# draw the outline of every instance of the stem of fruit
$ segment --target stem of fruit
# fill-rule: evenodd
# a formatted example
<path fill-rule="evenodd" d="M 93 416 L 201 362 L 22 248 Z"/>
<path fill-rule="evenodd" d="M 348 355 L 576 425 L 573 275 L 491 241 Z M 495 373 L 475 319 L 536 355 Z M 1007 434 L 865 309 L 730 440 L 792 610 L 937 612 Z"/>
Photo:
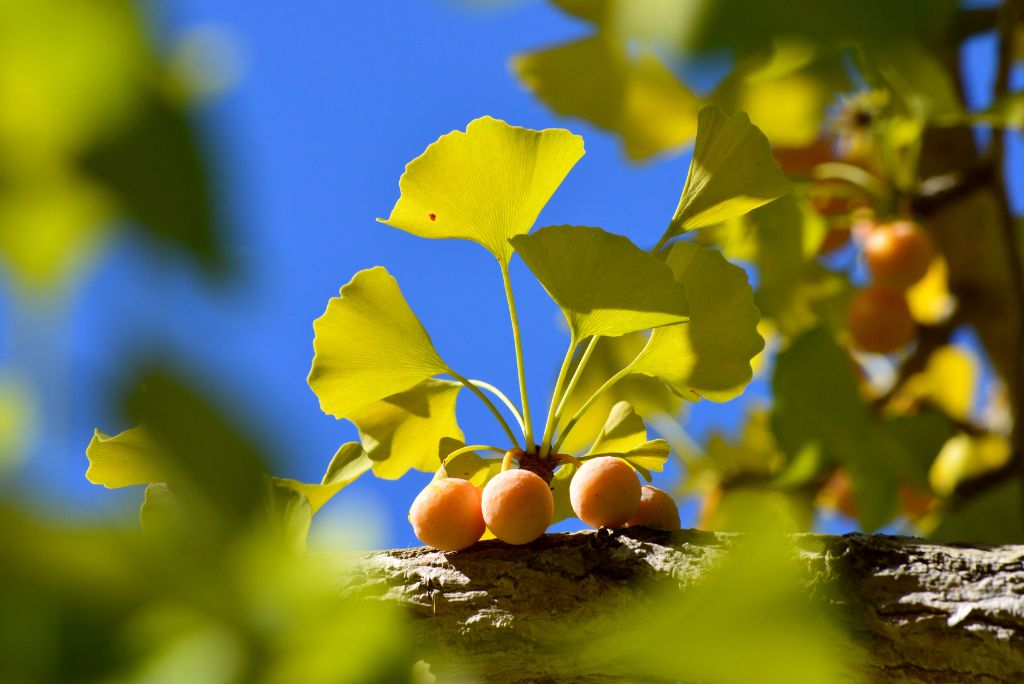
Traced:
<path fill-rule="evenodd" d="M 435 480 L 439 477 L 447 477 L 447 473 L 446 468 L 450 461 L 461 454 L 479 451 L 488 451 L 505 454 L 505 450 L 498 447 L 487 445 L 469 445 L 457 449 L 451 452 L 444 458 L 440 467 L 435 475 Z"/>
<path fill-rule="evenodd" d="M 553 451 L 557 453 L 562 446 L 566 438 L 585 413 L 602 394 L 609 389 L 620 380 L 629 375 L 632 364 L 625 367 L 610 378 L 589 397 L 584 403 L 575 413 L 565 428 L 560 434 L 557 441 L 553 444 Z"/>
<path fill-rule="evenodd" d="M 551 447 L 555 428 L 555 415 L 557 406 L 563 393 L 563 389 L 574 352 L 578 343 L 575 336 L 571 337 L 570 344 L 560 369 L 551 400 L 544 432 L 541 444 L 540 458 L 546 458 L 552 451 Z"/>
<path fill-rule="evenodd" d="M 518 440 L 508 423 L 494 404 L 480 389 L 469 380 L 463 376 L 450 369 L 449 368 L 448 373 L 457 380 L 473 392 L 487 407 L 495 417 L 503 429 L 513 445 L 518 448 L 522 448 Z"/>
<path fill-rule="evenodd" d="M 564 461 L 572 464 L 579 468 L 584 463 L 580 460 L 570 455 L 566 454 L 558 454 L 555 458 L 560 461 Z"/>
<path fill-rule="evenodd" d="M 514 416 L 521 429 L 525 432 L 524 420 L 518 409 L 514 404 L 499 388 L 484 381 L 476 379 L 470 379 L 471 383 L 482 389 L 490 392 L 504 404 Z"/>
<path fill-rule="evenodd" d="M 581 357 L 579 362 L 566 388 L 561 397 L 554 415 L 554 424 L 556 429 L 560 422 L 564 412 L 569 397 L 582 377 L 583 372 L 595 349 L 600 338 L 599 336 L 593 336 Z"/>
<path fill-rule="evenodd" d="M 521 423 L 527 450 L 532 450 L 534 446 L 533 431 L 525 373 L 525 369 L 523 357 L 521 335 L 510 276 L 508 263 L 500 262 L 505 292 L 508 304 L 511 324 L 513 335 L 522 408 Z"/>
<path fill-rule="evenodd" d="M 501 472 L 505 472 L 511 469 L 512 462 L 518 452 L 521 457 L 523 453 L 522 450 L 517 450 L 511 449 L 506 451 L 502 460 Z"/>

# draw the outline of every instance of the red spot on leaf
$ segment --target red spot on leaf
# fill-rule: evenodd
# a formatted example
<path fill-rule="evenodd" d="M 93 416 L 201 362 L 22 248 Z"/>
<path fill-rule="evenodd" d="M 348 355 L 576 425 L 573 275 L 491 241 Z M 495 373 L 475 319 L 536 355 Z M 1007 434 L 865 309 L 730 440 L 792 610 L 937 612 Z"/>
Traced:
<path fill-rule="evenodd" d="M 431 221 L 436 221 L 436 214 L 432 213 L 431 214 L 430 212 L 429 217 Z"/>

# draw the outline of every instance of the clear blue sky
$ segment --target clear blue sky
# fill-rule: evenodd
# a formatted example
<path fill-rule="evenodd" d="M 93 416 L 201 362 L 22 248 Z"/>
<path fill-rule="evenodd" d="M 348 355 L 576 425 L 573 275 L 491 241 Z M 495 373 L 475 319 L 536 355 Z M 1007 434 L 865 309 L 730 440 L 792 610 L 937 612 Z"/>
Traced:
<path fill-rule="evenodd" d="M 84 482 L 84 449 L 95 426 L 112 433 L 127 427 L 111 408 L 117 382 L 141 349 L 171 352 L 277 457 L 275 473 L 316 482 L 339 444 L 356 438 L 353 427 L 323 414 L 305 381 L 312 357 L 312 321 L 355 271 L 382 263 L 394 274 L 446 360 L 467 375 L 492 381 L 515 395 L 515 366 L 499 272 L 493 258 L 476 245 L 452 241 L 425 241 L 374 222 L 394 205 L 403 166 L 437 137 L 486 113 L 528 127 L 566 126 L 584 136 L 587 152 L 541 215 L 538 225 L 569 223 L 600 226 L 648 245 L 657 238 L 674 208 L 685 177 L 689 155 L 670 157 L 640 167 L 627 164 L 613 138 L 580 122 L 556 119 L 518 85 L 507 68 L 510 55 L 582 34 L 587 28 L 536 0 L 489 12 L 449 3 L 409 1 L 262 3 L 240 0 L 183 0 L 167 4 L 157 22 L 166 37 L 200 24 L 215 24 L 234 38 L 244 61 L 239 83 L 199 112 L 212 148 L 232 230 L 231 243 L 243 275 L 229 287 L 213 291 L 182 261 L 156 257 L 132 240 L 122 240 L 102 257 L 64 308 L 44 315 L 36 305 L 3 305 L 14 323 L 5 336 L 5 351 L 11 361 L 28 367 L 43 389 L 44 436 L 24 479 L 68 508 L 112 511 L 136 505 L 142 491 L 111 493 Z M 365 477 L 331 503 L 325 514 L 382 547 L 416 544 L 405 517 L 409 502 L 430 476 L 422 473 L 394 482 Z M 518 261 L 512 270 L 523 321 L 532 404 L 542 406 L 566 344 L 555 307 Z M 471 441 L 501 443 L 501 432 L 467 393 L 460 405 L 462 426 Z M 739 421 L 739 406 L 700 405 L 689 426 L 696 436 Z M 757 383 L 747 397 L 765 396 L 764 383 Z"/>

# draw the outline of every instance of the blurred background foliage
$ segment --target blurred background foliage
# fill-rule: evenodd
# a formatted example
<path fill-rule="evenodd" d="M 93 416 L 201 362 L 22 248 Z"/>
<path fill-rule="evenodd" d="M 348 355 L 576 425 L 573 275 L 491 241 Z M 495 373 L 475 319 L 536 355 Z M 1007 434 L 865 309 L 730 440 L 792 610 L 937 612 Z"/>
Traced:
<path fill-rule="evenodd" d="M 741 529 L 766 512 L 794 530 L 813 527 L 816 508 L 856 520 L 864 530 L 896 529 L 941 539 L 1006 543 L 1024 540 L 1024 457 L 1018 428 L 1022 361 L 1020 223 L 1011 212 L 1020 190 L 1006 185 L 1015 172 L 1006 161 L 1006 148 L 1017 141 L 1023 76 L 1018 43 L 1021 3 L 885 2 L 797 4 L 736 1 L 690 3 L 551 0 L 554 8 L 580 19 L 583 36 L 514 56 L 511 64 L 522 85 L 554 111 L 614 133 L 632 162 L 678 153 L 693 137 L 697 110 L 709 101 L 728 111 L 745 110 L 770 139 L 777 159 L 799 189 L 742 219 L 700 231 L 698 238 L 749 268 L 768 346 L 756 370 L 771 385 L 770 402 L 748 408 L 746 426 L 733 435 L 715 434 L 699 445 L 668 418 L 680 411 L 676 397 L 644 391 L 643 415 L 662 414 L 659 425 L 687 467 L 680 493 L 701 498 L 700 525 L 714 529 Z M 902 217 L 921 223 L 940 249 L 926 276 L 905 295 L 918 328 L 914 345 L 890 354 L 863 354 L 851 344 L 846 312 L 851 297 L 871 281 L 860 252 L 872 226 Z M 989 82 L 965 62 L 964 44 L 979 39 L 992 40 L 994 68 Z M 613 368 L 637 341 L 612 340 L 601 350 Z M 632 398 L 632 387 L 605 401 Z"/>
<path fill-rule="evenodd" d="M 755 399 L 729 405 L 737 428 L 697 434 L 692 420 L 700 411 L 648 377 L 629 377 L 585 414 L 567 451 L 590 444 L 615 401 L 627 400 L 673 445 L 679 464 L 677 492 L 696 525 L 713 530 L 900 530 L 951 541 L 1024 542 L 1024 452 L 1021 447 L 1022 311 L 1019 130 L 1024 124 L 1022 4 L 926 0 L 802 3 L 743 0 L 555 0 L 532 12 L 564 14 L 570 36 L 538 46 L 529 31 L 508 64 L 514 79 L 567 127 L 609 133 L 631 163 L 650 164 L 684 153 L 695 133 L 697 111 L 706 103 L 749 112 L 798 191 L 741 219 L 700 231 L 699 239 L 745 267 L 754 283 L 767 349 L 756 361 Z M 319 485 L 271 477 L 296 473 L 291 461 L 314 458 L 321 473 L 329 460 L 278 440 L 273 454 L 238 416 L 235 399 L 252 390 L 196 383 L 204 369 L 156 357 L 144 344 L 89 402 L 102 402 L 128 426 L 143 422 L 175 482 L 154 481 L 146 488 L 143 533 L 134 515 L 82 516 L 15 486 L 48 433 L 65 428 L 45 410 L 50 394 L 75 396 L 8 359 L 0 373 L 0 675 L 4 681 L 431 681 L 410 645 L 400 615 L 336 591 L 346 567 L 303 553 L 310 519 L 335 471 Z M 238 282 L 232 256 L 247 239 L 224 211 L 216 149 L 193 109 L 232 85 L 232 63 L 215 34 L 197 32 L 168 41 L 151 6 L 127 0 L 0 0 L 0 255 L 6 287 L 5 331 L 15 330 L 17 317 L 64 309 L 87 284 L 106 247 L 134 234 L 152 255 L 190 261 L 212 298 L 219 284 Z M 662 626 L 704 646 L 684 652 L 656 649 L 666 676 L 700 676 L 722 662 L 721 645 L 761 655 L 763 681 L 829 681 L 858 658 L 841 634 L 822 631 L 820 611 L 797 609 L 791 590 L 798 582 L 780 562 L 779 582 L 750 581 L 748 555 L 697 592 L 665 597 Z M 868 280 L 859 254 L 866 223 L 908 214 L 924 225 L 940 251 L 927 276 L 906 294 L 918 329 L 915 345 L 899 354 L 873 355 L 850 350 L 846 303 Z M 624 365 L 644 339 L 629 335 L 600 345 L 579 387 L 585 391 Z M 649 657 L 643 633 L 589 646 L 606 657 Z M 87 435 L 74 434 L 79 462 L 53 461 L 84 474 Z M 716 671 L 722 681 L 750 681 L 751 667 L 734 660 L 737 671 Z M 981 46 L 990 69 L 981 77 L 965 54 Z M 508 15 L 488 13 L 471 26 L 501 28 Z M 352 468 L 360 453 L 340 452 L 336 467 Z M 715 618 L 714 629 L 693 629 L 700 614 Z M 394 187 L 398 161 L 381 171 Z M 466 123 L 461 113 L 436 134 Z M 360 238 L 351 236 L 343 249 L 357 252 Z M 401 519 L 411 496 L 394 504 Z M 402 25 L 411 42 L 421 27 Z M 43 338 L 64 334 L 43 324 Z M 476 12 L 460 6 L 446 17 Z"/>

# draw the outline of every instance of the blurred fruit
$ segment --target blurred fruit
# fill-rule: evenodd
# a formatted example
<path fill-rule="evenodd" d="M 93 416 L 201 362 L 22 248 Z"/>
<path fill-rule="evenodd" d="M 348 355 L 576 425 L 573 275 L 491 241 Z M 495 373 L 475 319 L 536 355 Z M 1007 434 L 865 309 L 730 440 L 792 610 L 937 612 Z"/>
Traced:
<path fill-rule="evenodd" d="M 867 266 L 876 284 L 889 289 L 903 291 L 922 279 L 928 271 L 934 252 L 932 241 L 924 231 L 914 223 L 909 221 L 901 221 L 893 223 L 876 226 L 867 237 L 864 247 L 864 254 Z"/>
<path fill-rule="evenodd" d="M 916 326 L 904 297 L 902 293 L 876 286 L 872 286 L 855 294 L 850 302 L 847 314 L 847 323 L 854 348 L 873 353 L 890 353 L 905 347 L 915 338 Z"/>

